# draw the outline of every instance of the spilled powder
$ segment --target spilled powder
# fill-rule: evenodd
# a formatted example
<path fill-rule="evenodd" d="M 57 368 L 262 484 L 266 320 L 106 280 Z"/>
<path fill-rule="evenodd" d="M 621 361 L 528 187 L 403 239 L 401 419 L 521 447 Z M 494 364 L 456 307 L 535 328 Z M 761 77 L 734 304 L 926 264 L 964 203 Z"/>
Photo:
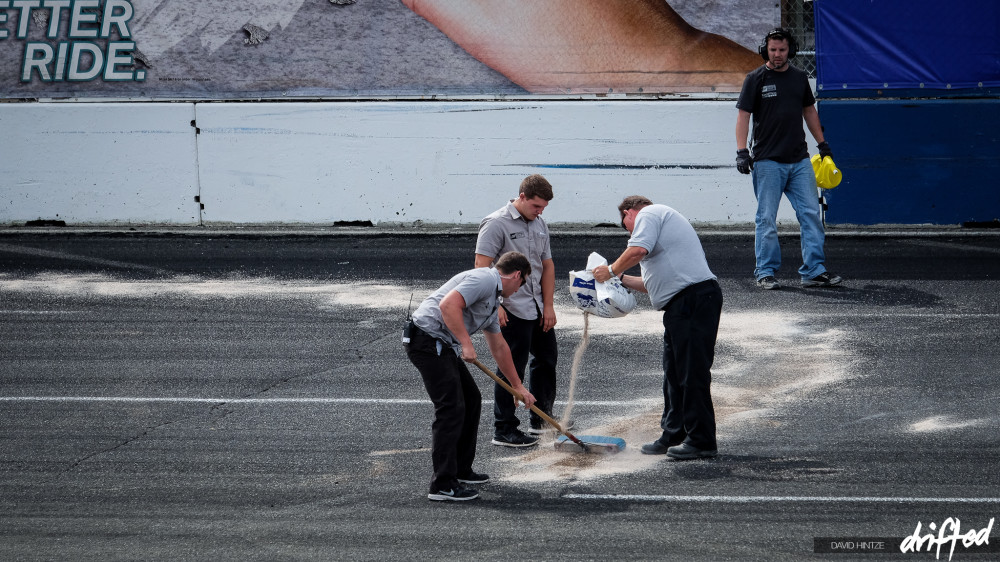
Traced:
<path fill-rule="evenodd" d="M 712 388 L 720 440 L 723 450 L 727 435 L 766 430 L 781 423 L 773 413 L 853 375 L 853 359 L 841 331 L 810 326 L 809 317 L 792 312 L 726 311 L 721 318 Z M 163 280 L 122 280 L 99 274 L 45 274 L 18 278 L 0 272 L 0 298 L 19 293 L 43 293 L 77 297 L 96 296 L 154 299 L 169 296 L 222 299 L 257 298 L 305 300 L 320 309 L 361 308 L 394 312 L 417 306 L 435 287 L 281 280 L 265 278 L 208 279 L 180 276 Z M 507 470 L 496 479 L 514 482 L 576 482 L 643 471 L 663 461 L 663 457 L 642 455 L 638 448 L 660 436 L 659 421 L 664 404 L 658 391 L 655 395 L 635 397 L 612 418 L 588 419 L 586 410 L 577 415 L 575 435 L 605 435 L 624 438 L 628 447 L 617 455 L 589 455 L 556 451 L 552 445 L 556 435 L 548 433 L 536 450 L 499 460 Z M 647 344 L 662 335 L 661 312 L 641 308 L 622 318 L 585 317 L 567 298 L 565 304 L 555 303 L 562 341 L 579 340 L 572 367 L 574 374 L 587 367 L 586 343 L 594 339 L 612 340 L 627 349 L 642 342 L 648 354 L 649 376 L 660 378 L 660 352 Z M 975 424 L 938 416 L 912 425 L 911 431 L 935 431 Z M 383 452 L 386 458 L 418 450 Z M 575 380 L 570 389 L 571 396 L 581 390 Z M 634 397 L 607 397 L 623 401 Z"/>

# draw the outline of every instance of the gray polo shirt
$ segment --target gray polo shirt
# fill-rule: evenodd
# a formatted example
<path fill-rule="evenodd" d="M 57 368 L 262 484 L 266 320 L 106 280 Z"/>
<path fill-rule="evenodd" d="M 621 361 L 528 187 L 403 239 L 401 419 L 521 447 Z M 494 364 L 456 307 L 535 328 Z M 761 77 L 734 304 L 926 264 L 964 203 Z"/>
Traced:
<path fill-rule="evenodd" d="M 640 263 L 642 279 L 654 308 L 661 309 L 679 292 L 690 285 L 716 278 L 709 268 L 702 245 L 694 229 L 686 218 L 674 209 L 662 204 L 654 204 L 642 208 L 637 214 L 632 235 L 627 245 L 645 248 L 648 253 Z"/>
<path fill-rule="evenodd" d="M 539 311 L 544 309 L 541 284 L 543 261 L 551 259 L 551 252 L 548 228 L 541 216 L 532 221 L 525 220 L 517 210 L 512 201 L 484 218 L 480 225 L 475 253 L 493 258 L 494 262 L 503 254 L 510 251 L 518 251 L 527 257 L 532 268 L 532 272 L 523 288 L 504 300 L 504 306 L 509 312 L 522 319 L 533 320 L 539 318 Z"/>
<path fill-rule="evenodd" d="M 481 330 L 493 333 L 501 332 L 497 313 L 502 289 L 502 283 L 499 272 L 492 268 L 477 268 L 457 274 L 426 299 L 421 304 L 412 314 L 412 322 L 426 333 L 452 347 L 461 358 L 461 344 L 444 323 L 440 306 L 441 300 L 453 290 L 459 291 L 465 301 L 466 307 L 463 312 L 464 325 L 470 336 Z"/>

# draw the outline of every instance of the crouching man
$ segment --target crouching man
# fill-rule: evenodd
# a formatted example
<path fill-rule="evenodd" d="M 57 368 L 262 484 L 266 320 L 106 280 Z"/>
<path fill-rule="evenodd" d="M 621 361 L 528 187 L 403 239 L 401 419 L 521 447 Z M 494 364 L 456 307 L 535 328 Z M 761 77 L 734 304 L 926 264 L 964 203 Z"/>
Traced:
<path fill-rule="evenodd" d="M 527 258 L 519 252 L 507 252 L 497 260 L 494 268 L 478 268 L 458 273 L 422 302 L 413 314 L 407 332 L 409 340 L 405 346 L 408 357 L 420 373 L 435 410 L 432 426 L 432 455 L 433 471 L 428 498 L 434 501 L 464 501 L 479 498 L 478 491 L 462 485 L 487 483 L 490 477 L 473 471 L 482 401 L 478 388 L 465 363 L 475 361 L 478 355 L 470 337 L 482 329 L 491 354 L 502 372 L 515 372 L 510 350 L 501 333 L 498 315 L 501 299 L 509 297 L 522 287 L 531 274 L 531 267 Z M 510 383 L 522 402 L 529 408 L 536 400 L 515 376 Z"/>

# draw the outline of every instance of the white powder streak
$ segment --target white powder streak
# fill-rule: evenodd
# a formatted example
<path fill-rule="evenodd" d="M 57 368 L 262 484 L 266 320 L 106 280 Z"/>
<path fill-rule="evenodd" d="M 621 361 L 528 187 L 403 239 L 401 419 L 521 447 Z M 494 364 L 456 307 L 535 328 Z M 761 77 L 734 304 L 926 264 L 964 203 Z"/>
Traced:
<path fill-rule="evenodd" d="M 914 423 L 910 427 L 910 431 L 915 432 L 923 433 L 939 431 L 945 431 L 983 425 L 991 421 L 987 419 L 961 420 L 955 420 L 952 416 L 941 415 L 936 416 Z"/>

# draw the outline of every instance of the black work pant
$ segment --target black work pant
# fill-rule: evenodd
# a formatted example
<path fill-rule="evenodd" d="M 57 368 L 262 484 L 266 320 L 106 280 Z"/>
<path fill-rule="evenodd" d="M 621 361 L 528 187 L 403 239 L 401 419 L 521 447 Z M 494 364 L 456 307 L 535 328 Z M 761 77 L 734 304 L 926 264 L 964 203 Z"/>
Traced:
<path fill-rule="evenodd" d="M 458 485 L 457 476 L 470 474 L 475 456 L 482 399 L 478 388 L 464 361 L 451 348 L 445 344 L 439 356 L 436 348 L 437 340 L 418 330 L 413 331 L 410 343 L 406 345 L 407 356 L 420 373 L 429 396 L 435 408 L 432 426 L 432 454 L 433 474 L 430 485 L 430 492 L 451 490 Z"/>
<path fill-rule="evenodd" d="M 525 372 L 530 354 L 531 360 L 527 388 L 536 399 L 536 406 L 551 416 L 556 394 L 556 366 L 558 355 L 558 349 L 554 328 L 546 332 L 542 330 L 541 317 L 531 320 L 522 319 L 507 311 L 508 324 L 501 328 L 501 332 L 510 349 L 519 380 L 525 381 Z M 498 435 L 516 429 L 520 423 L 516 415 L 516 406 L 510 393 L 498 384 L 494 384 L 494 406 L 495 430 Z M 535 413 L 531 411 L 530 418 L 531 425 L 535 427 L 545 427 L 545 422 Z M 501 371 L 499 375 L 509 382 L 507 375 Z"/>
<path fill-rule="evenodd" d="M 664 342 L 663 355 L 664 380 L 663 387 L 665 406 L 661 421 L 663 432 L 661 442 L 672 445 L 685 442 L 699 449 L 717 450 L 715 415 L 710 391 L 711 373 L 723 300 L 721 289 L 714 279 L 687 287 L 675 296 L 663 309 Z"/>

